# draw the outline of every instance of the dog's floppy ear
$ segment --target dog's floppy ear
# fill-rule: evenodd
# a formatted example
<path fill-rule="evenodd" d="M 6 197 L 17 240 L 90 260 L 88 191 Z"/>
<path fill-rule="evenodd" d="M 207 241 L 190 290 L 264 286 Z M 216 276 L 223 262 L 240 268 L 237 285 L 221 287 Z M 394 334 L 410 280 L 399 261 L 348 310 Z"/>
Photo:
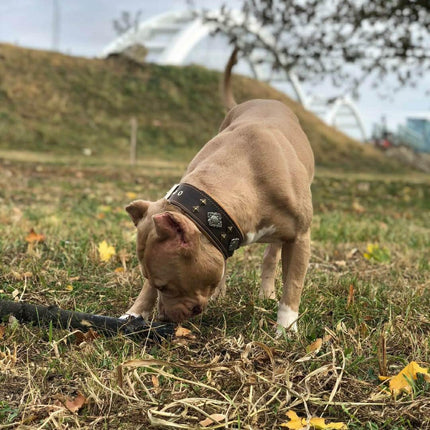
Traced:
<path fill-rule="evenodd" d="M 183 250 L 193 250 L 198 243 L 200 232 L 194 223 L 183 214 L 167 211 L 162 213 L 157 214 L 152 217 L 158 237 L 162 240 L 173 240 L 174 245 L 179 247 Z"/>
<path fill-rule="evenodd" d="M 147 211 L 150 204 L 150 202 L 141 200 L 136 200 L 132 202 L 125 208 L 129 214 L 135 226 L 137 226 L 140 220 L 146 216 Z"/>

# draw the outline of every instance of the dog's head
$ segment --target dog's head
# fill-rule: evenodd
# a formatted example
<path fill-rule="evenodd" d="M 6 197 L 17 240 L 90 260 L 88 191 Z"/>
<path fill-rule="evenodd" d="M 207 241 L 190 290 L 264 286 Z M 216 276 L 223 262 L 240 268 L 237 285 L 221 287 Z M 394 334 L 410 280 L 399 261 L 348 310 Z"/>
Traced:
<path fill-rule="evenodd" d="M 137 228 L 137 255 L 144 275 L 152 286 L 159 291 L 159 298 L 158 307 L 160 319 L 170 321 L 179 322 L 201 313 L 205 308 L 209 299 L 221 281 L 224 273 L 224 259 L 220 251 L 212 245 L 191 220 L 174 208 L 166 209 L 166 201 L 151 202 L 137 200 L 129 204 L 126 209 Z"/>

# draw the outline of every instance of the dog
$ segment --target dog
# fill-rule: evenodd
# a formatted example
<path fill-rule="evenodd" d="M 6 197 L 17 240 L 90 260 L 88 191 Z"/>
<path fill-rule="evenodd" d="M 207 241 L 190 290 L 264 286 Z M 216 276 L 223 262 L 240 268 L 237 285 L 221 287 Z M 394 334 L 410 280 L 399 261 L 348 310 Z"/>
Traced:
<path fill-rule="evenodd" d="M 190 163 L 179 185 L 174 186 L 163 198 L 155 202 L 135 200 L 125 208 L 137 228 L 137 256 L 145 279 L 143 287 L 135 302 L 122 318 L 137 317 L 149 318 L 158 299 L 158 314 L 161 321 L 180 322 L 202 313 L 210 297 L 225 293 L 226 261 L 238 247 L 258 242 L 268 244 L 263 257 L 260 297 L 275 299 L 275 275 L 278 262 L 282 257 L 282 293 L 279 303 L 277 321 L 279 326 L 296 332 L 300 300 L 310 255 L 310 227 L 313 214 L 311 188 L 314 172 L 314 156 L 309 142 L 294 113 L 280 101 L 255 99 L 236 105 L 231 88 L 231 71 L 238 57 L 235 48 L 226 66 L 223 87 L 224 103 L 229 110 L 216 136 L 206 143 Z"/>

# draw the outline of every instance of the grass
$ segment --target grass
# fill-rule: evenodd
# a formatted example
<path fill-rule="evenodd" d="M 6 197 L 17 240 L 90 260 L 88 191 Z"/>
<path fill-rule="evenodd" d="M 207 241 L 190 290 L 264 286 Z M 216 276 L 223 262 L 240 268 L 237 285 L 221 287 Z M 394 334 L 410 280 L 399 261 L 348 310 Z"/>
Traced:
<path fill-rule="evenodd" d="M 411 394 L 395 399 L 383 394 L 384 384 L 378 380 L 379 365 L 383 365 L 379 346 L 384 339 L 388 374 L 393 375 L 413 359 L 425 367 L 430 367 L 430 298 L 429 271 L 430 249 L 430 178 L 416 173 L 390 175 L 342 173 L 319 169 L 313 187 L 315 213 L 312 232 L 312 255 L 302 301 L 298 336 L 275 339 L 273 325 L 276 319 L 276 302 L 257 298 L 263 246 L 241 248 L 230 261 L 227 296 L 212 303 L 204 315 L 185 324 L 195 337 L 178 338 L 158 344 L 138 343 L 123 337 L 108 339 L 100 337 L 77 345 L 73 333 L 55 329 L 35 327 L 5 320 L 0 326 L 0 393 L 0 428 L 149 428 L 194 428 L 208 415 L 219 413 L 227 417 L 219 427 L 251 429 L 278 428 L 288 420 L 285 414 L 291 408 L 301 416 L 323 416 L 328 421 L 344 421 L 350 429 L 430 429 L 430 384 L 418 379 Z M 143 198 L 158 199 L 180 176 L 184 167 L 180 162 L 146 161 L 133 170 L 122 164 L 82 163 L 66 156 L 59 162 L 41 154 L 36 161 L 33 154 L 2 151 L 0 161 L 0 299 L 17 297 L 25 301 L 102 314 L 119 315 L 130 305 L 140 288 L 141 280 L 134 251 L 134 227 L 122 208 L 136 195 Z M 116 248 L 116 256 L 107 263 L 101 263 L 95 248 L 103 239 Z M 383 262 L 363 258 L 370 242 L 388 250 Z M 63 407 L 66 398 L 75 399 L 80 392 L 87 402 L 74 413 Z M 45 242 L 31 246 L 24 240 L 31 228 L 47 237 Z M 308 346 L 318 338 L 324 340 L 319 352 L 307 353 Z M 125 272 L 115 272 L 116 267 L 125 267 Z"/>
<path fill-rule="evenodd" d="M 139 157 L 156 157 L 170 160 L 189 161 L 198 149 L 216 133 L 224 115 L 219 88 L 221 74 L 198 66 L 178 67 L 147 64 L 141 66 L 120 58 L 112 58 L 107 60 L 78 58 L 55 53 L 25 49 L 0 43 L 0 149 L 43 152 L 65 156 L 80 156 L 87 148 L 98 158 L 121 159 L 127 161 L 129 149 L 130 119 L 136 117 L 138 125 L 137 137 Z M 272 98 L 282 100 L 296 113 L 312 145 L 318 165 L 334 169 L 378 171 L 390 171 L 403 169 L 397 163 L 368 145 L 363 145 L 328 126 L 297 103 L 269 86 L 251 79 L 235 76 L 234 89 L 238 101 L 254 98 Z"/>

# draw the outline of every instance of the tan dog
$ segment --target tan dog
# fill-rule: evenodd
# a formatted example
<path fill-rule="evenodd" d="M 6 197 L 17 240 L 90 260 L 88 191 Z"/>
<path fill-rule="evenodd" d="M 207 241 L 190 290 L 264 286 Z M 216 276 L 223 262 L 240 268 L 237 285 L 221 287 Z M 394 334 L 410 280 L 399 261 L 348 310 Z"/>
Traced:
<path fill-rule="evenodd" d="M 312 215 L 311 185 L 314 171 L 314 158 L 309 142 L 293 112 L 278 100 L 252 100 L 236 105 L 230 89 L 231 70 L 236 60 L 236 49 L 227 64 L 224 81 L 224 98 L 230 110 L 222 123 L 219 133 L 204 146 L 191 162 L 181 181 L 200 190 L 220 205 L 232 220 L 229 231 L 236 225 L 242 236 L 240 246 L 257 242 L 269 243 L 263 258 L 261 296 L 275 299 L 275 271 L 282 251 L 283 290 L 278 309 L 278 325 L 296 330 L 300 299 L 310 254 L 310 227 Z M 146 280 L 138 298 L 125 315 L 150 317 L 158 296 L 159 319 L 178 322 L 199 314 L 204 310 L 211 295 L 224 290 L 225 272 L 225 256 L 207 232 L 192 217 L 194 211 L 198 212 L 206 203 L 206 198 L 200 198 L 200 204 L 187 211 L 163 198 L 155 202 L 136 200 L 126 208 L 137 228 L 137 255 Z M 214 231 L 222 223 L 219 212 L 208 212 L 208 221 Z M 240 241 L 237 237 L 230 242 L 230 248 L 238 247 Z"/>

